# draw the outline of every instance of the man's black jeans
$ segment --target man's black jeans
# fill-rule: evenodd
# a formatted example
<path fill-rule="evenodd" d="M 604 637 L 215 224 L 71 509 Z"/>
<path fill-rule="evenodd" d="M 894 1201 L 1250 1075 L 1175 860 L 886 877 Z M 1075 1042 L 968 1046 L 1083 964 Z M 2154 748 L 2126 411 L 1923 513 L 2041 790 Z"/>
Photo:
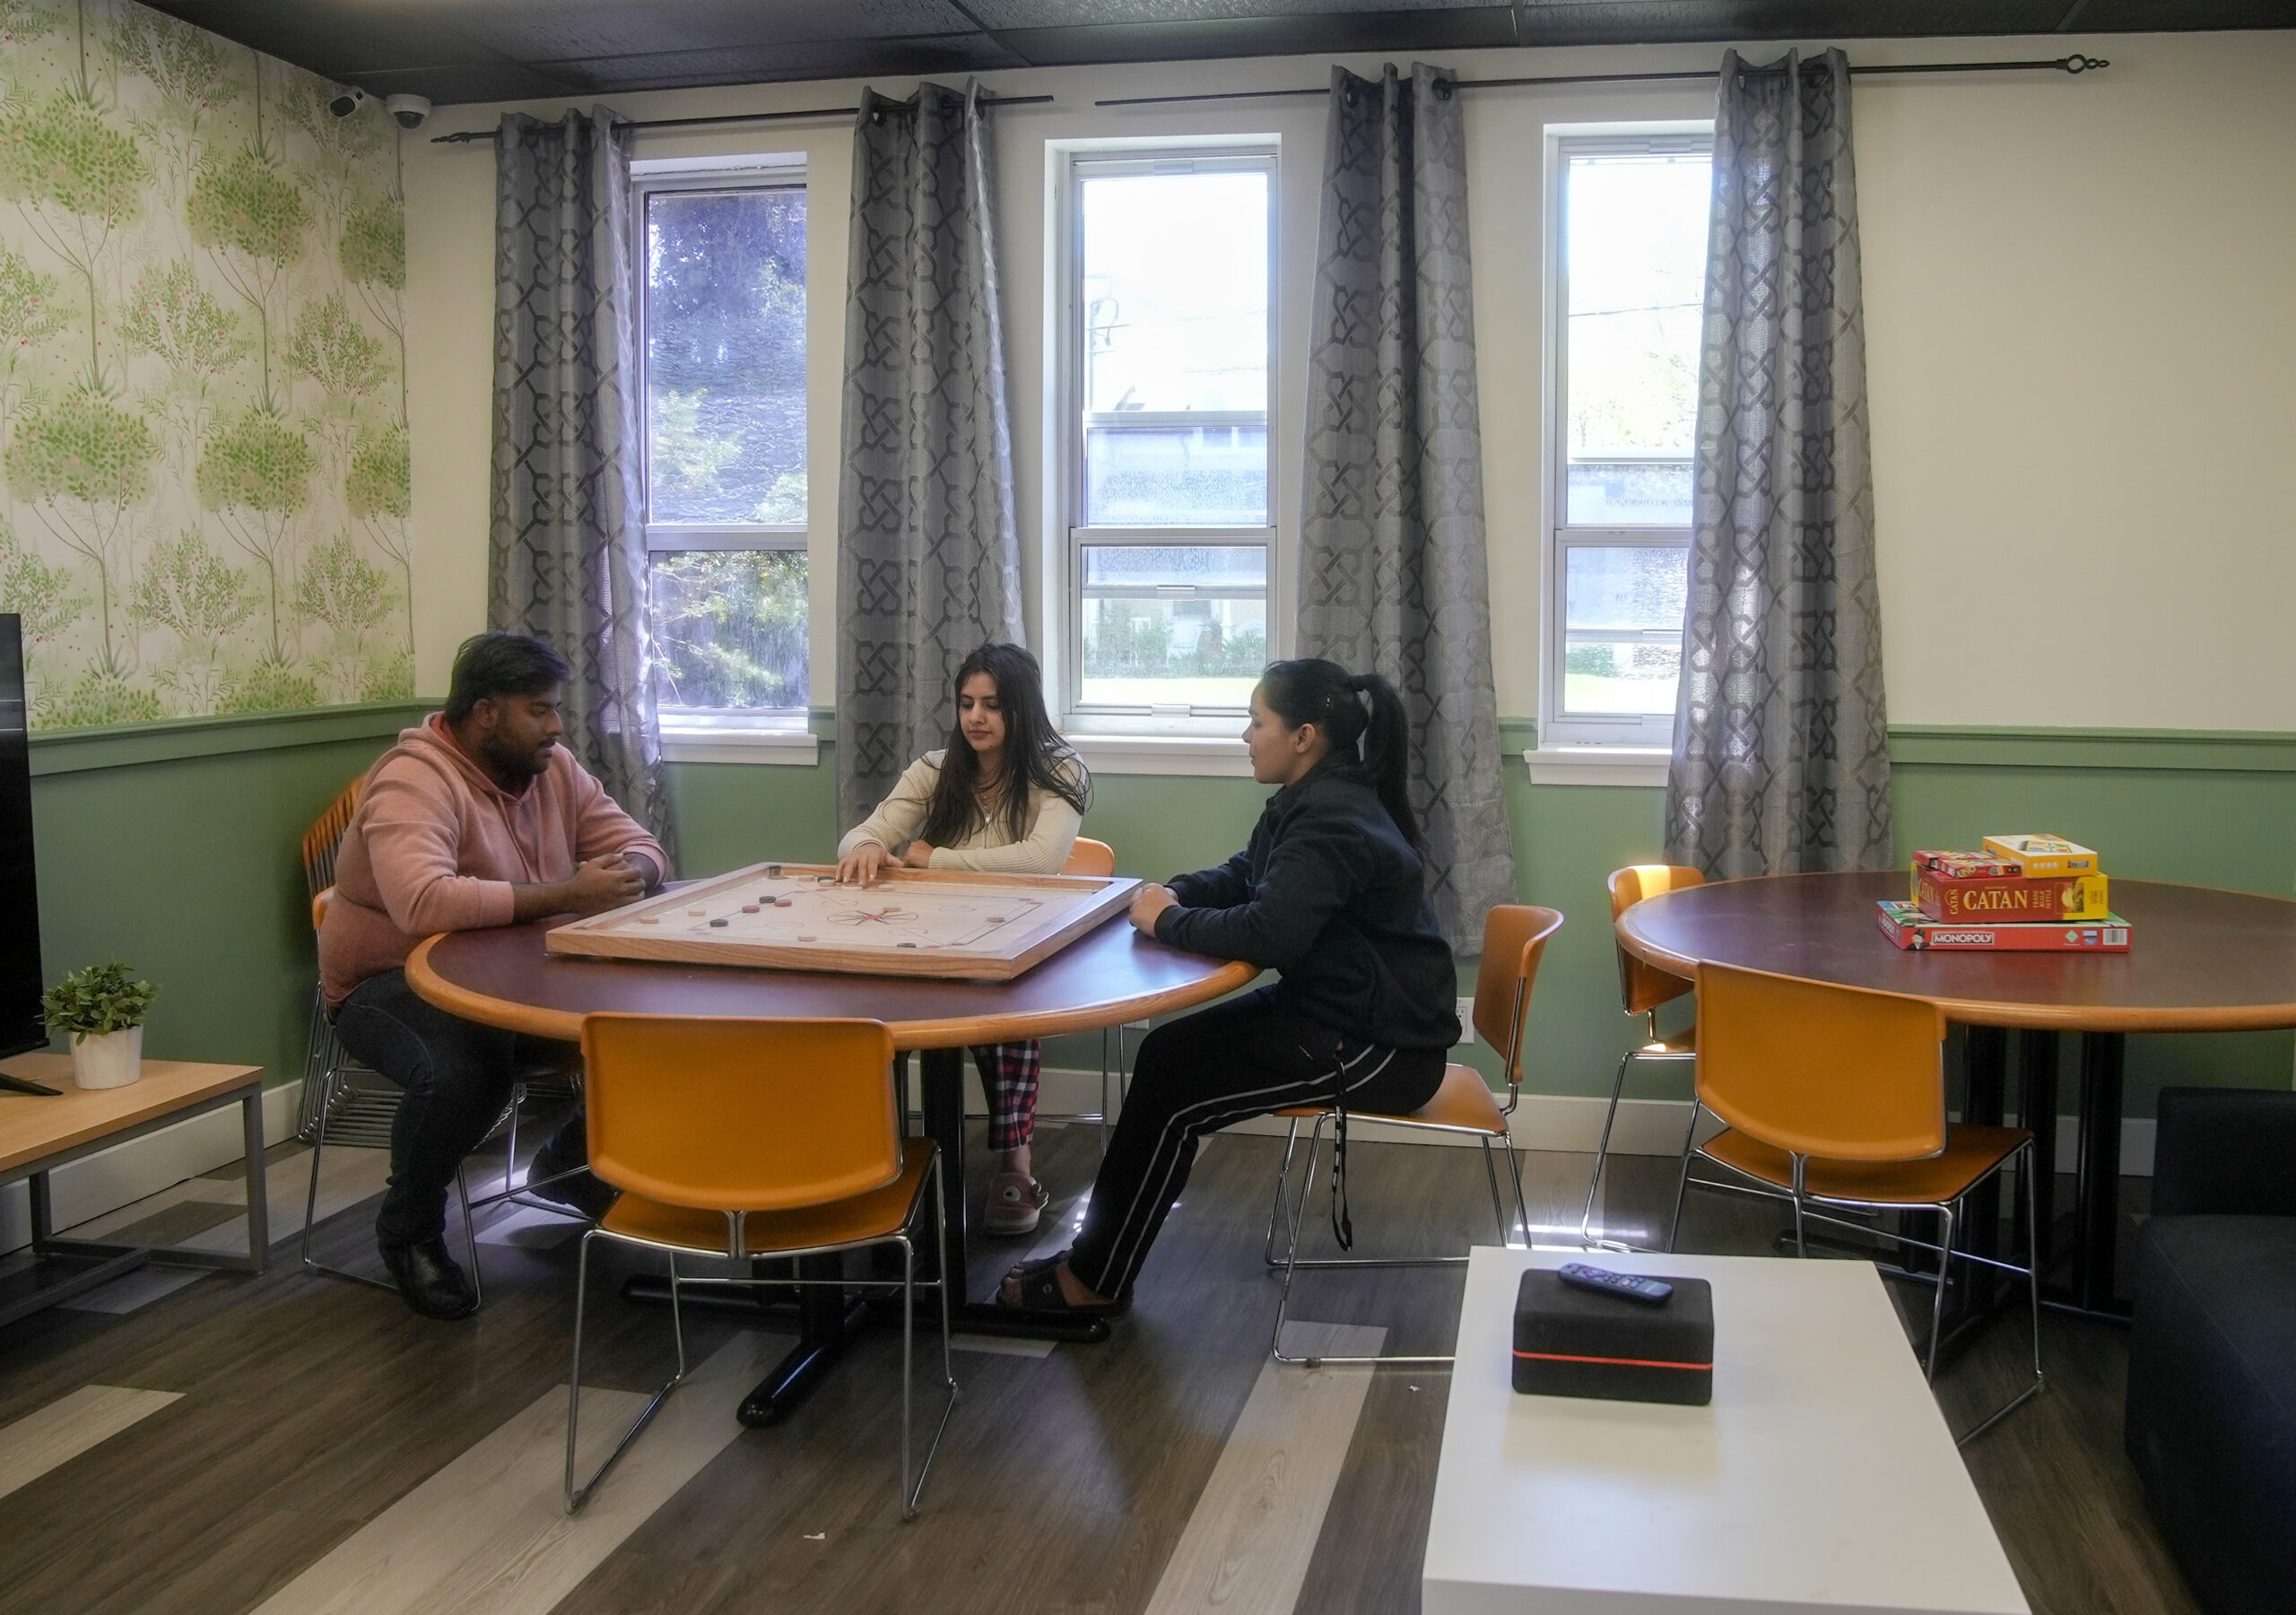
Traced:
<path fill-rule="evenodd" d="M 439 1237 L 444 1230 L 446 1194 L 465 1158 L 479 1146 L 503 1111 L 518 1072 L 567 1058 L 567 1046 L 475 1024 L 430 1005 L 407 985 L 403 970 L 394 969 L 365 979 L 348 995 L 335 1015 L 335 1032 L 350 1054 L 405 1090 L 393 1129 L 390 1182 L 375 1224 L 378 1241 L 394 1245 Z M 583 1118 L 578 1112 L 536 1158 L 554 1172 L 580 1165 L 587 1159 Z"/>

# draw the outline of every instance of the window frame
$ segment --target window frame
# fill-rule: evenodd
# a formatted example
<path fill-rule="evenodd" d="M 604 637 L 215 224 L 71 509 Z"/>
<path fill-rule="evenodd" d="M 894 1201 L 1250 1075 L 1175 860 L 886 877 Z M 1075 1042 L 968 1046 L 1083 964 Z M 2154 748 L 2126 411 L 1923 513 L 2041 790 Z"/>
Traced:
<path fill-rule="evenodd" d="M 807 258 L 810 265 L 813 216 L 808 167 L 802 154 L 775 153 L 734 158 L 696 158 L 690 163 L 643 163 L 630 185 L 634 350 L 639 373 L 639 447 L 641 524 L 648 565 L 648 592 L 653 556 L 696 551 L 796 551 L 806 553 L 811 572 L 810 533 L 814 495 L 808 491 L 807 522 L 797 524 L 656 523 L 652 518 L 648 204 L 654 195 L 793 190 L 805 193 Z M 809 707 L 787 708 L 663 708 L 659 716 L 662 728 L 726 739 L 743 730 L 809 731 Z M 809 624 L 807 683 L 810 697 L 814 683 Z M 808 459 L 814 424 L 808 408 L 805 422 Z M 808 372 L 813 357 L 808 342 Z"/>
<path fill-rule="evenodd" d="M 1570 520 L 1570 312 L 1569 169 L 1573 157 L 1613 155 L 1684 155 L 1713 152 L 1712 125 L 1686 126 L 1677 122 L 1653 129 L 1549 130 L 1546 225 L 1550 248 L 1546 319 L 1550 332 L 1545 442 L 1543 446 L 1548 502 L 1543 514 L 1545 648 L 1542 657 L 1540 748 L 1580 746 L 1670 750 L 1675 714 L 1596 714 L 1571 712 L 1563 706 L 1570 636 L 1568 621 L 1568 565 L 1573 549 L 1680 548 L 1687 557 L 1692 543 L 1692 525 L 1575 526 Z M 1667 643 L 1662 630 L 1639 630 L 1642 643 Z M 1622 642 L 1613 632 L 1603 643 Z"/>
<path fill-rule="evenodd" d="M 1058 474 L 1059 600 L 1055 628 L 1060 651 L 1052 680 L 1064 728 L 1109 733 L 1145 730 L 1229 736 L 1245 707 L 1089 703 L 1083 700 L 1084 551 L 1096 545 L 1126 544 L 1258 548 L 1265 552 L 1265 606 L 1269 655 L 1277 655 L 1283 569 L 1276 517 L 1279 413 L 1276 369 L 1280 225 L 1278 143 L 1257 135 L 1215 143 L 1076 145 L 1060 152 L 1056 269 L 1059 296 L 1057 386 Z M 1267 523 L 1262 526 L 1088 525 L 1086 434 L 1096 422 L 1086 412 L 1082 180 L 1102 176 L 1189 172 L 1263 172 L 1266 184 L 1266 408 L 1255 418 L 1252 412 L 1178 412 L 1171 419 L 1198 427 L 1257 426 L 1265 434 Z M 1249 598 L 1232 590 L 1191 591 L 1187 598 Z M 1131 424 L 1152 419 L 1154 412 L 1125 412 Z"/>

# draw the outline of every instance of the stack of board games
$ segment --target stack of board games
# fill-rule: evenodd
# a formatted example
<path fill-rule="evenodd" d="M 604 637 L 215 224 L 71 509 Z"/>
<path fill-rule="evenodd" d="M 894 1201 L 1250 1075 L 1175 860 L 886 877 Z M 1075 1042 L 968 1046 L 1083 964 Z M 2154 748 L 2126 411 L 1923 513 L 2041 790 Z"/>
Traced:
<path fill-rule="evenodd" d="M 1900 949 L 2125 952 L 2131 946 L 2129 925 L 2109 909 L 2107 879 L 2094 851 L 2050 834 L 1986 836 L 1981 852 L 1917 852 L 1912 858 L 1912 890 L 1907 901 L 1883 899 L 1878 922 L 1884 935 Z"/>

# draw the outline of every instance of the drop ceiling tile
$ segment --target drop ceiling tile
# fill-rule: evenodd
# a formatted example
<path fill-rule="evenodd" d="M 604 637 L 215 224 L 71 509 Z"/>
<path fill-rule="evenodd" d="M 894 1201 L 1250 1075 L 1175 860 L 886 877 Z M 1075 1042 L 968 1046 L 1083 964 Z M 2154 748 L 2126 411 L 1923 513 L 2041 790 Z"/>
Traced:
<path fill-rule="evenodd" d="M 644 90 L 851 77 L 959 74 L 1025 66 L 1027 63 L 985 34 L 950 34 L 919 39 L 833 41 L 717 51 L 667 52 L 641 56 L 551 64 L 551 72 L 583 76 L 596 82 L 599 94 Z"/>
<path fill-rule="evenodd" d="M 155 8 L 212 32 L 330 77 L 344 79 L 361 68 L 509 65 L 508 58 L 443 25 L 430 7 L 416 6 L 385 13 L 353 0 L 161 0 Z"/>
<path fill-rule="evenodd" d="M 1400 13 L 1427 10 L 1492 9 L 1489 0 L 970 0 L 970 8 L 986 27 L 1001 31 L 1041 29 L 1077 30 L 1107 26 L 1355 13 L 1363 12 Z"/>
<path fill-rule="evenodd" d="M 1031 64 L 1046 65 L 1370 51 L 1422 52 L 1507 47 L 1515 43 L 1512 10 L 1503 7 L 1472 8 L 1109 25 L 1083 28 L 1001 30 L 998 37 Z"/>
<path fill-rule="evenodd" d="M 693 0 L 672 6 L 616 4 L 612 0 L 465 0 L 441 18 L 462 33 L 505 55 L 526 61 L 592 58 L 687 49 L 701 50 L 830 40 L 931 37 L 974 31 L 975 23 L 950 0 Z"/>

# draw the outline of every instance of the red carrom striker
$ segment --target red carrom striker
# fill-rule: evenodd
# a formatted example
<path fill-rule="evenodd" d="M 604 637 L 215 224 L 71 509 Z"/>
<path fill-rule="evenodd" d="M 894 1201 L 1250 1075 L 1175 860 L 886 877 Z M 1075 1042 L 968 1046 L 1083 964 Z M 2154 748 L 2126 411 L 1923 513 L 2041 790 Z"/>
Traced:
<path fill-rule="evenodd" d="M 1699 1405 L 1710 1403 L 1712 1391 L 1713 1317 L 1710 1285 L 1705 1280 L 1650 1273 L 1674 1288 L 1665 1303 L 1655 1306 L 1566 1286 L 1551 1269 L 1531 1268 L 1521 1275 L 1515 1315 L 1512 1385 L 1517 1393 Z"/>

